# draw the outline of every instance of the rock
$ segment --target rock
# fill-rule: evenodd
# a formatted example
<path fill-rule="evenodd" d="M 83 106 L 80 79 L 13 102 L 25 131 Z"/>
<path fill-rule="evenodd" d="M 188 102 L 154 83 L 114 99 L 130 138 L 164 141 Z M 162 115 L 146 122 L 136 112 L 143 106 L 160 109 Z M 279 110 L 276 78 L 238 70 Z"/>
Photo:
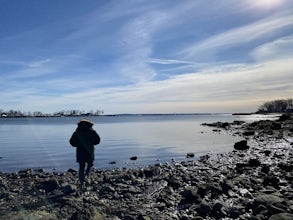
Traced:
<path fill-rule="evenodd" d="M 47 193 L 60 188 L 59 182 L 55 179 L 51 179 L 46 181 L 40 182 L 37 184 L 38 188 L 40 188 L 44 189 Z"/>
<path fill-rule="evenodd" d="M 49 220 L 54 220 L 58 219 L 54 213 L 50 213 L 45 211 L 36 210 L 36 211 L 27 210 L 29 211 L 21 212 L 12 212 L 5 214 L 7 215 L 2 216 L 4 218 L 2 219 L 16 220 L 25 219 L 42 220 L 44 219 Z M 25 213 L 25 217 L 24 215 Z M 1 217 L 1 214 L 0 216 Z"/>
<path fill-rule="evenodd" d="M 258 215 L 259 214 L 263 214 L 263 215 L 268 213 L 268 208 L 265 206 L 261 204 L 262 205 L 260 205 L 254 210 L 254 214 Z"/>
<path fill-rule="evenodd" d="M 215 196 L 219 195 L 223 193 L 222 188 L 217 184 L 211 184 L 209 188 L 213 196 Z"/>
<path fill-rule="evenodd" d="M 239 150 L 245 150 L 249 149 L 249 145 L 248 147 L 247 142 L 246 140 L 241 140 L 243 141 L 236 142 L 234 145 L 234 149 Z"/>
<path fill-rule="evenodd" d="M 149 216 L 145 215 L 139 214 L 137 218 L 137 220 L 151 220 L 151 218 Z"/>
<path fill-rule="evenodd" d="M 101 220 L 105 219 L 102 214 L 101 214 L 94 208 L 84 209 L 83 210 L 81 206 L 80 209 L 79 209 L 71 216 L 70 220 L 81 220 L 85 219 L 96 220 Z"/>
<path fill-rule="evenodd" d="M 114 188 L 111 186 L 104 186 L 100 189 L 99 194 L 102 195 L 103 195 L 115 192 L 115 188 Z"/>
<path fill-rule="evenodd" d="M 169 186 L 175 189 L 177 189 L 182 185 L 180 179 L 173 176 L 170 176 L 167 180 Z"/>
<path fill-rule="evenodd" d="M 208 162 L 206 161 L 211 157 L 208 155 L 202 155 L 201 157 L 200 155 L 199 161 L 204 163 Z"/>
<path fill-rule="evenodd" d="M 236 168 L 241 169 L 245 167 L 247 167 L 247 163 L 240 163 L 242 162 L 236 164 Z"/>
<path fill-rule="evenodd" d="M 116 161 L 110 161 L 109 164 L 114 165 L 112 164 L 116 164 Z"/>
<path fill-rule="evenodd" d="M 246 123 L 243 121 L 235 120 L 230 124 L 235 125 L 237 125 L 238 126 Z"/>
<path fill-rule="evenodd" d="M 279 117 L 278 121 L 282 121 L 280 122 L 288 120 L 291 118 L 289 114 L 283 114 Z"/>
<path fill-rule="evenodd" d="M 197 194 L 201 196 L 202 198 L 207 194 L 208 190 L 208 189 L 207 185 L 201 184 L 203 185 L 199 185 L 197 190 Z"/>
<path fill-rule="evenodd" d="M 74 174 L 77 174 L 79 172 L 77 170 L 70 168 L 70 170 L 69 168 L 67 172 Z"/>
<path fill-rule="evenodd" d="M 130 160 L 137 160 L 138 157 L 137 156 L 134 156 L 130 157 Z"/>
<path fill-rule="evenodd" d="M 261 169 L 261 173 L 262 172 L 266 174 L 268 174 L 270 170 L 270 166 L 268 165 L 263 165 Z"/>
<path fill-rule="evenodd" d="M 30 169 L 24 169 L 26 170 L 21 170 L 18 172 L 18 176 L 19 175 L 23 177 L 27 176 L 32 175 L 32 170 Z"/>
<path fill-rule="evenodd" d="M 270 216 L 271 215 L 278 214 L 279 213 L 283 213 L 287 211 L 283 209 L 274 205 L 271 205 L 269 209 Z"/>
<path fill-rule="evenodd" d="M 292 220 L 293 218 L 293 214 L 289 213 L 281 213 L 273 215 L 268 219 L 271 220 Z"/>
<path fill-rule="evenodd" d="M 276 122 L 272 122 L 271 127 L 272 130 L 277 130 L 281 129 L 281 124 L 280 124 Z"/>
<path fill-rule="evenodd" d="M 271 151 L 269 150 L 265 150 L 264 153 L 267 157 L 268 156 L 271 154 Z"/>
<path fill-rule="evenodd" d="M 181 202 L 179 203 L 184 204 L 198 203 L 202 200 L 200 198 L 196 193 L 195 189 L 191 187 L 188 187 L 181 192 L 182 198 Z"/>
<path fill-rule="evenodd" d="M 217 122 L 213 123 L 206 123 L 200 124 L 205 126 L 216 127 L 226 129 L 231 125 L 227 122 Z"/>
<path fill-rule="evenodd" d="M 62 192 L 65 194 L 70 194 L 76 192 L 77 188 L 75 185 L 69 184 L 64 186 L 63 185 Z"/>
<path fill-rule="evenodd" d="M 195 210 L 196 210 L 198 214 L 202 217 L 206 217 L 211 211 L 212 210 L 210 205 L 205 201 L 203 200 Z"/>
<path fill-rule="evenodd" d="M 194 153 L 187 153 L 186 158 L 193 158 L 195 156 Z"/>
<path fill-rule="evenodd" d="M 237 219 L 242 213 L 243 211 L 241 210 L 244 210 L 244 207 L 240 206 L 232 206 L 234 207 L 229 207 L 227 210 L 229 218 L 230 217 L 233 219 Z"/>
<path fill-rule="evenodd" d="M 224 218 L 227 214 L 226 209 L 225 211 L 225 207 L 223 203 L 219 201 L 215 201 L 215 202 L 212 207 L 212 213 L 211 215 L 217 219 Z"/>
<path fill-rule="evenodd" d="M 255 158 L 250 158 L 252 159 L 249 159 L 248 163 L 250 167 L 257 167 L 261 165 L 261 161 L 260 163 L 259 159 Z"/>
<path fill-rule="evenodd" d="M 246 131 L 242 133 L 244 134 L 242 135 L 246 136 L 250 136 L 255 135 L 255 131 Z"/>
<path fill-rule="evenodd" d="M 279 186 L 280 181 L 278 177 L 274 176 L 266 176 L 263 181 L 263 183 L 266 187 L 267 185 L 274 186 L 276 188 L 280 187 Z"/>
<path fill-rule="evenodd" d="M 282 162 L 278 164 L 278 167 L 283 170 L 287 172 L 291 172 L 293 169 L 293 164 L 291 163 L 292 164 L 287 163 L 284 163 Z"/>
<path fill-rule="evenodd" d="M 277 203 L 281 203 L 284 202 L 284 199 L 280 197 L 275 195 L 263 194 L 264 195 L 260 195 L 255 198 L 253 202 L 254 207 L 256 208 L 260 205 L 263 205 L 267 207 L 267 208 Z"/>

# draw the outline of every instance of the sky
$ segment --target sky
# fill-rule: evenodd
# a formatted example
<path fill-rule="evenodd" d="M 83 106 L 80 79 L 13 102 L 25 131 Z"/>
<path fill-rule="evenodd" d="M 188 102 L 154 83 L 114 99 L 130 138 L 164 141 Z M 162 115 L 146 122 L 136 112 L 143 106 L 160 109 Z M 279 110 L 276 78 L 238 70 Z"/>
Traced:
<path fill-rule="evenodd" d="M 40 111 L 44 113 L 53 113 L 58 111 L 76 109 L 84 111 L 103 110 L 105 114 L 140 113 L 199 113 L 232 112 L 254 112 L 264 102 L 279 99 L 293 98 L 293 0 L 160 0 L 129 0 L 125 1 L 107 0 L 0 0 L 0 109 L 7 110 L 11 109 L 23 111 Z"/>

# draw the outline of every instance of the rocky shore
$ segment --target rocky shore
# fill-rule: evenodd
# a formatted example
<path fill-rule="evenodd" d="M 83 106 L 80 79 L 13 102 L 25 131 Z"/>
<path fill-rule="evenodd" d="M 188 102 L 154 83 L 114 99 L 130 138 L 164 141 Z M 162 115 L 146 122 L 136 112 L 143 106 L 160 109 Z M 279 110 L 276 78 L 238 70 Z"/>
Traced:
<path fill-rule="evenodd" d="M 0 219 L 124 219 L 128 220 L 167 219 L 246 219 L 257 220 L 268 219 L 272 220 L 287 219 L 293 219 L 293 118 L 289 115 L 284 115 L 275 121 L 261 121 L 248 124 L 240 121 L 229 123 L 218 122 L 211 124 L 204 124 L 244 138 L 241 142 L 235 143 L 233 151 L 225 154 L 209 155 L 202 156 L 199 160 L 192 160 L 185 162 L 173 162 L 169 164 L 159 164 L 137 169 L 94 170 L 87 179 L 83 191 L 78 190 L 77 171 L 71 169 L 63 173 L 48 173 L 41 170 L 23 170 L 16 173 L 0 173 Z"/>

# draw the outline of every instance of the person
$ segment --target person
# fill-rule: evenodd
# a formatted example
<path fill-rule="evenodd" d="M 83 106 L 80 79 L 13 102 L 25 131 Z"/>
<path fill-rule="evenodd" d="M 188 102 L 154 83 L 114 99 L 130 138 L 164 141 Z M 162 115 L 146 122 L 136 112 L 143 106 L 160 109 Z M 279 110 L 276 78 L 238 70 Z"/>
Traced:
<path fill-rule="evenodd" d="M 82 119 L 76 124 L 78 125 L 76 129 L 73 133 L 69 141 L 72 146 L 77 148 L 76 149 L 76 160 L 79 164 L 79 173 L 80 189 L 81 187 L 82 189 L 85 178 L 85 176 L 89 175 L 92 167 L 93 167 L 94 155 L 94 149 L 95 151 L 94 145 L 96 145 L 100 143 L 100 137 L 98 134 L 92 127 L 94 123 L 86 119 Z M 86 164 L 87 165 L 86 172 L 85 170 Z"/>

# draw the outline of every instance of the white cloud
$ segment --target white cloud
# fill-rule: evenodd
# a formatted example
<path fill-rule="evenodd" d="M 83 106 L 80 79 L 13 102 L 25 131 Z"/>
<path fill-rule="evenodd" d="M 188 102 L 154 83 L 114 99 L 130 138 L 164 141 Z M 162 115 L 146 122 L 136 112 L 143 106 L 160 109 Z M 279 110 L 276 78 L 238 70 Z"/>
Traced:
<path fill-rule="evenodd" d="M 175 64 L 194 64 L 194 62 L 186 61 L 182 60 L 166 59 L 160 59 L 152 58 L 148 58 L 147 61 L 149 63 L 160 64 L 164 65 Z"/>
<path fill-rule="evenodd" d="M 231 46 L 237 45 L 254 41 L 261 38 L 265 39 L 269 37 L 273 36 L 278 33 L 285 29 L 292 28 L 293 24 L 292 22 L 293 18 L 293 15 L 289 14 L 290 15 L 283 15 L 279 17 L 272 17 L 247 25 L 229 30 L 199 42 L 196 42 L 194 45 L 187 48 L 180 53 L 188 58 L 190 58 L 202 55 L 206 53 L 211 53 L 216 52 L 219 48 L 223 47 L 227 48 Z"/>
<path fill-rule="evenodd" d="M 261 45 L 254 49 L 251 54 L 253 58 L 259 61 L 260 60 L 268 60 L 280 58 L 284 58 L 289 57 L 287 58 L 293 57 L 293 49 L 292 51 L 293 45 L 293 35 L 290 36 L 281 38 L 280 38 L 271 42 Z"/>

